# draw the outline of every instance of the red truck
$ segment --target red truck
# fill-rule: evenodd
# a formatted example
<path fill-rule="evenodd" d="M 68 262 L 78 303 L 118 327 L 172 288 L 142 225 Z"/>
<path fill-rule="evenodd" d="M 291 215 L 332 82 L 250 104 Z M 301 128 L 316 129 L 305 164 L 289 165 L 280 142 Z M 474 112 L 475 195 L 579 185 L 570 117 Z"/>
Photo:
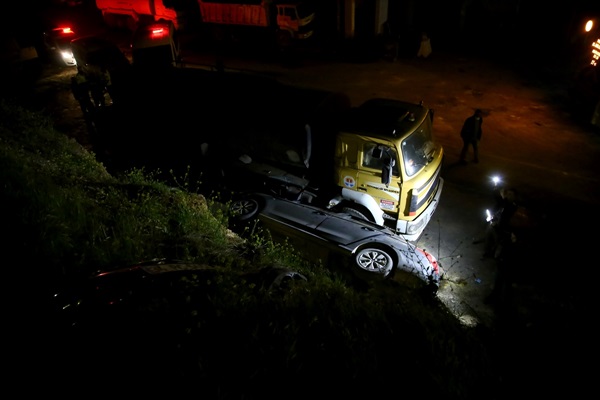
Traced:
<path fill-rule="evenodd" d="M 135 31 L 139 25 L 144 24 L 161 21 L 170 21 L 177 29 L 181 28 L 185 24 L 184 20 L 186 16 L 184 11 L 178 11 L 165 5 L 163 0 L 96 0 L 96 6 L 102 13 L 103 19 L 108 26 L 114 28 L 126 28 Z"/>
<path fill-rule="evenodd" d="M 111 28 L 127 28 L 134 32 L 140 25 L 146 25 L 156 22 L 171 22 L 177 31 L 193 26 L 202 26 L 211 33 L 214 39 L 239 38 L 255 37 L 254 33 L 267 33 L 280 47 L 290 45 L 293 41 L 307 39 L 313 35 L 314 12 L 301 2 L 292 0 L 281 2 L 274 0 L 184 0 L 176 2 L 165 2 L 165 0 L 96 0 L 96 6 L 102 13 L 104 21 Z"/>
<path fill-rule="evenodd" d="M 198 0 L 202 23 L 210 28 L 217 39 L 223 39 L 227 37 L 247 37 L 255 33 L 265 32 L 272 35 L 279 47 L 284 47 L 297 40 L 305 40 L 313 35 L 313 22 L 315 15 L 304 3 L 291 1 L 277 2 L 273 0 L 225 2 L 212 0 L 213 1 Z"/>

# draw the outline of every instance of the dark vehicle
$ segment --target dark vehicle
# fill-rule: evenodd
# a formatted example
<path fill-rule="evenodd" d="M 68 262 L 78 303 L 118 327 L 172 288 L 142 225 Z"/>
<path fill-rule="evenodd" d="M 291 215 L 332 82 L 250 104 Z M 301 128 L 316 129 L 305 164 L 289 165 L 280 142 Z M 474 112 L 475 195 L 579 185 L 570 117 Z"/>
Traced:
<path fill-rule="evenodd" d="M 433 255 L 407 241 L 402 236 L 396 235 L 389 229 L 349 214 L 331 212 L 296 201 L 277 198 L 269 195 L 256 193 L 231 201 L 230 206 L 234 221 L 234 228 L 247 227 L 250 221 L 258 220 L 269 232 L 274 240 L 289 242 L 308 259 L 316 262 L 321 261 L 326 265 L 350 262 L 350 268 L 360 279 L 369 279 L 379 277 L 391 279 L 415 288 L 426 286 L 438 289 L 441 276 L 439 264 Z"/>
<path fill-rule="evenodd" d="M 85 36 L 71 41 L 71 48 L 74 56 L 83 73 L 89 76 L 97 75 L 101 73 L 103 67 L 111 72 L 129 69 L 130 63 L 125 55 L 115 43 L 98 36 Z"/>
<path fill-rule="evenodd" d="M 43 40 L 45 52 L 49 57 L 54 58 L 57 62 L 62 63 L 67 66 L 76 66 L 77 64 L 71 49 L 71 42 L 76 36 L 74 30 L 69 26 L 60 26 L 43 32 Z"/>
<path fill-rule="evenodd" d="M 215 329 L 220 332 L 225 317 L 218 315 L 220 303 L 225 296 L 230 296 L 226 289 L 242 284 L 248 293 L 264 290 L 277 296 L 295 284 L 307 280 L 304 276 L 294 271 L 276 267 L 268 267 L 247 271 L 213 268 L 199 263 L 160 259 L 98 272 L 88 277 L 74 278 L 60 285 L 52 298 L 51 329 L 45 332 L 45 337 L 51 344 L 47 350 L 53 366 L 45 376 L 66 377 L 82 387 L 98 386 L 97 390 L 132 389 L 137 394 L 148 394 L 159 387 L 168 387 L 169 393 L 178 397 L 180 390 L 186 394 L 203 390 L 211 385 L 202 375 L 204 367 L 197 358 L 194 366 L 193 354 L 200 353 L 210 358 L 217 338 L 211 337 Z M 102 374 L 109 374 L 110 379 L 102 378 Z M 192 370 L 199 375 L 186 375 Z M 140 384 L 152 381 L 150 385 Z M 191 382 L 194 387 L 185 386 Z"/>
<path fill-rule="evenodd" d="M 178 260 L 168 260 L 160 259 L 140 263 L 112 270 L 99 271 L 91 276 L 64 284 L 54 296 L 54 309 L 59 312 L 59 319 L 67 326 L 75 327 L 91 323 L 96 324 L 99 317 L 111 310 L 111 319 L 124 310 L 132 311 L 141 307 L 144 303 L 151 304 L 161 297 L 163 301 L 172 296 L 177 298 L 193 282 L 204 282 L 216 279 L 220 272 L 206 265 Z M 264 268 L 256 271 L 240 273 L 243 278 L 269 290 L 282 289 L 290 281 L 307 279 L 302 274 L 283 268 Z"/>
<path fill-rule="evenodd" d="M 116 97 L 123 97 L 129 92 L 128 87 L 131 76 L 131 64 L 129 60 L 117 45 L 109 40 L 96 36 L 85 36 L 71 41 L 71 49 L 77 63 L 77 67 L 82 74 L 91 82 L 103 82 L 107 87 L 112 101 L 114 102 Z"/>

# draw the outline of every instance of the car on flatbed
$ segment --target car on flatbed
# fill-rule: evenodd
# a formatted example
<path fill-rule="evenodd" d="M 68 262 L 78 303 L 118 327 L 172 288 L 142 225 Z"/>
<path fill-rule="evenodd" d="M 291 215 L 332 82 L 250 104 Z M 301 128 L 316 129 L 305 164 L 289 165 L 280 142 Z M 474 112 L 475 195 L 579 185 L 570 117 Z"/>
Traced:
<path fill-rule="evenodd" d="M 341 265 L 361 280 L 378 279 L 392 279 L 413 288 L 428 287 L 438 290 L 442 274 L 440 266 L 437 260 L 432 254 L 410 242 L 390 229 L 346 213 L 338 213 L 313 206 L 304 202 L 275 197 L 268 194 L 255 193 L 242 195 L 230 201 L 229 208 L 232 215 L 232 229 L 242 232 L 253 232 L 257 222 L 276 241 L 289 243 L 308 260 L 331 266 Z"/>

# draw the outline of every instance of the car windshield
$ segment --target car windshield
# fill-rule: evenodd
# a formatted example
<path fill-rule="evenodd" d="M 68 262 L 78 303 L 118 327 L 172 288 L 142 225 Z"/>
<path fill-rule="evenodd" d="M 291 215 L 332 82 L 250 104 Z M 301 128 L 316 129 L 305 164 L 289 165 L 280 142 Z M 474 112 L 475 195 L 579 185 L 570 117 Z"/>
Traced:
<path fill-rule="evenodd" d="M 425 118 L 424 122 L 408 137 L 402 142 L 402 151 L 405 171 L 408 176 L 412 176 L 419 172 L 423 167 L 427 165 L 431 158 L 434 150 L 434 145 L 432 133 L 432 123 L 431 118 Z"/>

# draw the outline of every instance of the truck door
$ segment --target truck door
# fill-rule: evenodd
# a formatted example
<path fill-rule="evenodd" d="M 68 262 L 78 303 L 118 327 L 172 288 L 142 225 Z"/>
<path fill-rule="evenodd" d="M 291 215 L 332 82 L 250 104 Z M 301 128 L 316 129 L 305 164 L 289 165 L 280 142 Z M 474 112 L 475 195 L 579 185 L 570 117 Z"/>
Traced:
<path fill-rule="evenodd" d="M 359 169 L 356 180 L 356 186 L 358 191 L 368 194 L 374 198 L 384 212 L 397 212 L 398 207 L 400 200 L 400 192 L 398 184 L 400 180 L 400 172 L 397 152 L 392 145 L 384 145 L 379 143 L 366 141 L 359 145 Z M 385 171 L 391 169 L 391 174 Z"/>

